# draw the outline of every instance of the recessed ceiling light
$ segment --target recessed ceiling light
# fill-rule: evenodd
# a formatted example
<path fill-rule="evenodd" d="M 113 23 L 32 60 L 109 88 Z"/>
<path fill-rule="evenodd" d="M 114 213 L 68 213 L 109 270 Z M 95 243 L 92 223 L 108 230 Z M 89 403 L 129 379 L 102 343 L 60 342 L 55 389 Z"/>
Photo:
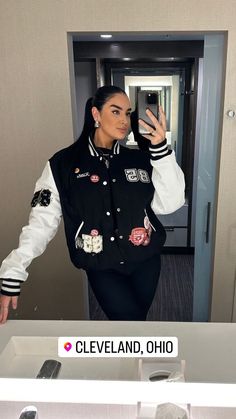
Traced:
<path fill-rule="evenodd" d="M 103 38 L 110 38 L 113 36 L 110 34 L 101 34 L 100 37 Z"/>

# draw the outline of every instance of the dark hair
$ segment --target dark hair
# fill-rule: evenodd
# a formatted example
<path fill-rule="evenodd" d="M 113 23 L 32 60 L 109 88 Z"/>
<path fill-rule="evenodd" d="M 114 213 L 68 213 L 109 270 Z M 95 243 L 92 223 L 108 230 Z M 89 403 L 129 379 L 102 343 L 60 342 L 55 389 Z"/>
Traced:
<path fill-rule="evenodd" d="M 111 85 L 107 85 L 109 86 L 105 86 L 98 88 L 93 98 L 92 105 L 93 106 L 97 107 L 98 110 L 101 111 L 106 102 L 113 96 L 117 94 L 124 94 L 126 95 L 125 91 L 119 87 Z"/>
<path fill-rule="evenodd" d="M 79 139 L 81 141 L 86 141 L 86 137 L 90 136 L 88 135 L 93 135 L 94 131 L 94 121 L 91 110 L 93 106 L 97 107 L 98 110 L 101 111 L 106 102 L 113 96 L 117 94 L 126 94 L 124 90 L 116 86 L 110 85 L 106 85 L 108 86 L 103 86 L 97 89 L 94 96 L 93 97 L 88 99 L 85 106 L 84 123 L 83 129 Z"/>

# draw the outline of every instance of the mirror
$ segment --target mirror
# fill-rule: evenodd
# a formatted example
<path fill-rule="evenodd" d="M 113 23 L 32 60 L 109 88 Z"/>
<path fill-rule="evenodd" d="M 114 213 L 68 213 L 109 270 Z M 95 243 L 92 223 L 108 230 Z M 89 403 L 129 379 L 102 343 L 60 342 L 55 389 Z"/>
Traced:
<path fill-rule="evenodd" d="M 194 257 L 194 231 L 192 223 L 191 208 L 193 196 L 194 139 L 194 127 L 196 119 L 196 99 L 199 59 L 203 54 L 203 41 L 195 41 L 190 42 L 180 41 L 173 44 L 166 42 L 125 42 L 121 41 L 109 42 L 97 42 L 85 40 L 81 36 L 74 39 L 74 50 L 76 93 L 78 112 L 79 133 L 82 126 L 84 105 L 88 97 L 92 96 L 98 86 L 105 84 L 111 84 L 116 85 L 125 90 L 130 99 L 133 111 L 137 105 L 138 90 L 152 90 L 157 91 L 167 118 L 167 139 L 168 147 L 175 151 L 177 161 L 184 171 L 186 180 L 186 201 L 184 206 L 173 214 L 158 217 L 166 229 L 167 239 L 164 251 L 162 268 L 163 278 L 159 286 L 159 293 L 154 300 L 153 310 L 149 319 L 192 321 L 193 287 Z M 176 285 L 180 277 L 185 281 L 184 292 L 180 301 L 174 302 L 175 296 L 183 293 L 179 289 L 173 292 L 173 302 L 164 314 L 159 306 L 169 304 L 166 299 L 170 292 L 170 271 Z M 92 291 L 89 290 L 90 307 L 95 307 L 91 319 L 105 318 L 97 306 Z M 139 148 L 132 131 L 122 145 L 132 148 Z"/>

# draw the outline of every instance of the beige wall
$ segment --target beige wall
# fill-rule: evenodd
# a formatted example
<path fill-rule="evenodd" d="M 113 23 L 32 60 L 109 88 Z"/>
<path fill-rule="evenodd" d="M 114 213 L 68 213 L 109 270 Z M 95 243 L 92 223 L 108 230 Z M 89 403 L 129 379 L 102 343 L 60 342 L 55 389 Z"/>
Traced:
<path fill-rule="evenodd" d="M 225 100 L 220 168 L 218 218 L 217 217 L 212 316 L 213 320 L 230 321 L 233 296 L 236 259 L 235 252 L 236 245 L 233 233 L 236 226 L 236 196 L 234 182 L 228 180 L 236 178 L 236 167 L 235 163 L 236 149 L 235 135 L 236 129 L 236 119 L 230 119 L 225 116 L 226 109 L 235 109 L 236 77 L 236 29 L 235 20 L 236 0 L 170 0 L 166 2 L 155 0 L 135 0 L 135 8 L 132 0 L 0 0 L 0 147 L 1 215 L 0 219 L 1 245 L 0 255 L 1 259 L 17 244 L 16 238 L 22 224 L 26 222 L 34 183 L 48 157 L 60 148 L 69 145 L 73 140 L 73 135 L 67 41 L 67 32 L 118 31 L 146 31 L 150 32 L 185 31 L 228 31 L 228 47 Z M 30 283 L 25 284 L 26 291 L 22 297 L 22 304 L 31 301 L 33 307 L 39 304 L 39 317 L 41 303 L 48 299 L 48 315 L 52 318 L 50 311 L 50 299 L 57 300 L 59 318 L 64 311 L 61 307 L 69 298 L 74 316 L 83 317 L 83 303 L 76 304 L 82 292 L 82 281 L 78 281 L 79 273 L 68 263 L 66 247 L 60 233 L 49 247 L 48 252 L 32 264 L 31 284 L 34 280 L 34 292 Z M 51 258 L 57 261 L 57 266 L 50 266 Z M 49 295 L 45 289 L 49 285 Z M 70 288 L 68 292 L 63 284 Z"/>

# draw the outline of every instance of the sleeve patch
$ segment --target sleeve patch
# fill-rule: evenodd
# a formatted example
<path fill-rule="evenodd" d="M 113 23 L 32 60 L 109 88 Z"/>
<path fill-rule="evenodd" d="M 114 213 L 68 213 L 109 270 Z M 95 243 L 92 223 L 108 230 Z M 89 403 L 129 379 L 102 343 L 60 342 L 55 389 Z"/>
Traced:
<path fill-rule="evenodd" d="M 48 189 L 43 189 L 39 191 L 37 191 L 35 192 L 33 198 L 31 202 L 31 207 L 35 207 L 38 205 L 43 206 L 47 206 L 50 204 L 51 200 L 51 191 Z"/>

